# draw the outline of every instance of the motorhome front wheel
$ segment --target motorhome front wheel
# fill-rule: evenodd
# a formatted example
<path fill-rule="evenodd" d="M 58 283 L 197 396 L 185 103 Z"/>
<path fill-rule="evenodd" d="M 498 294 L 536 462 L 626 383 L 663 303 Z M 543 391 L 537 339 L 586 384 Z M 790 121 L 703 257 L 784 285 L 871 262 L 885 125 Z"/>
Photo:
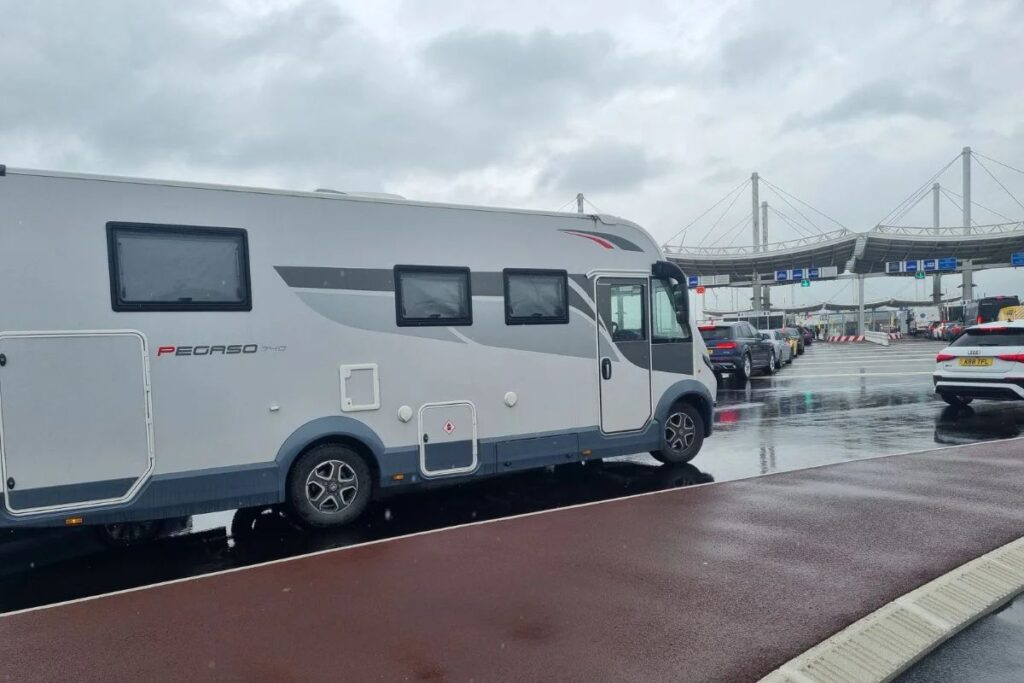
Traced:
<path fill-rule="evenodd" d="M 327 527 L 344 525 L 356 519 L 365 508 L 372 494 L 372 482 L 370 470 L 362 455 L 347 446 L 336 444 L 326 444 L 311 449 L 297 459 L 290 472 L 288 484 L 288 501 L 292 510 L 301 522 L 314 527 Z"/>
<path fill-rule="evenodd" d="M 696 407 L 689 403 L 678 403 L 671 408 L 663 426 L 662 449 L 651 452 L 652 456 L 664 463 L 683 463 L 688 462 L 694 458 L 701 448 L 705 434 L 704 421 Z"/>

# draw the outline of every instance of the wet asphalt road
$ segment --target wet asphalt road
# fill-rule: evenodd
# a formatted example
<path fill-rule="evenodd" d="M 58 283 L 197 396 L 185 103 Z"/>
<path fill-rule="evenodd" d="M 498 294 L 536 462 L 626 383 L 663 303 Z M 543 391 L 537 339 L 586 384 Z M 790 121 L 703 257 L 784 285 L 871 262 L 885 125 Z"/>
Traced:
<path fill-rule="evenodd" d="M 250 510 L 197 516 L 181 531 L 142 547 L 112 550 L 97 542 L 88 529 L 9 534 L 0 541 L 0 612 L 30 607 L 313 551 L 431 529 L 660 489 L 741 478 L 893 453 L 1017 436 L 1024 431 L 1024 404 L 976 403 L 975 409 L 956 414 L 932 395 L 930 375 L 940 343 L 905 341 L 886 348 L 865 344 L 817 344 L 774 377 L 757 377 L 743 384 L 727 378 L 719 390 L 715 434 L 690 466 L 661 466 L 647 454 L 503 477 L 446 489 L 409 495 L 374 504 L 361 523 L 341 531 L 301 532 L 278 512 Z"/>
<path fill-rule="evenodd" d="M 971 626 L 941 646 L 930 655 L 897 679 L 898 683 L 932 683 L 936 681 L 970 681 L 974 683 L 1008 683 L 1024 679 L 1024 601 L 1018 599 Z"/>

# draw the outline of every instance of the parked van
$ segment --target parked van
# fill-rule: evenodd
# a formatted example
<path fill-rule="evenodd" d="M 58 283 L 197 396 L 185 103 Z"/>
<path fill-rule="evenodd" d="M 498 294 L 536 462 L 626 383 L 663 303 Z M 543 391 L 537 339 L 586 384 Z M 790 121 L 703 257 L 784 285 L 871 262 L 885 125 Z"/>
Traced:
<path fill-rule="evenodd" d="M 974 325 L 998 320 L 1000 310 L 1009 307 L 1018 306 L 1020 302 L 1016 295 L 1009 296 L 993 296 L 965 302 L 964 307 L 964 321 L 966 325 Z"/>
<path fill-rule="evenodd" d="M 0 327 L 0 526 L 94 524 L 165 518 L 250 506 L 286 503 L 299 519 L 316 526 L 342 525 L 358 516 L 369 500 L 384 493 L 526 469 L 648 451 L 666 463 L 692 460 L 711 431 L 716 384 L 703 342 L 690 316 L 685 277 L 643 229 L 620 218 L 426 203 L 321 191 L 297 192 L 0 168 L 0 289 L 5 295 Z"/>

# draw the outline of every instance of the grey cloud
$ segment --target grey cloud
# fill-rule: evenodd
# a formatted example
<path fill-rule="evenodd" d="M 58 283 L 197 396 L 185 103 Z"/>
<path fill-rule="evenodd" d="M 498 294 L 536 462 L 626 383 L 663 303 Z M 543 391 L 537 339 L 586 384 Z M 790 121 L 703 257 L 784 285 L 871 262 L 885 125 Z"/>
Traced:
<path fill-rule="evenodd" d="M 652 157 L 642 146 L 620 143 L 611 143 L 587 147 L 568 154 L 557 156 L 549 160 L 539 179 L 539 184 L 546 189 L 561 192 L 624 192 L 635 188 L 645 181 L 661 175 L 668 170 L 668 163 L 664 159 Z"/>
<path fill-rule="evenodd" d="M 565 88 L 569 93 L 586 92 L 600 93 L 618 89 L 628 75 L 636 77 L 643 74 L 629 74 L 632 66 L 616 56 L 616 43 L 609 34 L 602 32 L 559 34 L 546 30 L 520 35 L 499 31 L 472 31 L 465 30 L 440 36 L 423 51 L 426 63 L 445 79 L 462 85 L 476 95 L 506 101 L 513 98 L 555 94 Z"/>
<path fill-rule="evenodd" d="M 780 28 L 759 28 L 746 34 L 731 39 L 724 43 L 719 54 L 717 67 L 725 81 L 736 84 L 751 82 L 777 72 L 790 73 L 798 69 L 807 62 L 810 47 L 799 34 L 792 30 L 784 30 Z"/>
<path fill-rule="evenodd" d="M 797 128 L 807 126 L 819 126 L 849 122 L 871 117 L 886 117 L 898 115 L 909 115 L 924 119 L 947 119 L 965 110 L 962 102 L 948 94 L 919 85 L 893 80 L 880 80 L 856 88 L 831 105 L 815 113 L 793 115 L 786 122 L 785 128 Z"/>
<path fill-rule="evenodd" d="M 420 57 L 427 68 L 392 57 L 388 46 L 376 41 L 332 5 L 311 0 L 268 13 L 257 21 L 236 15 L 230 7 L 186 0 L 179 2 L 8 3 L 0 0 L 7 34 L 0 42 L 0 129 L 36 141 L 73 137 L 95 158 L 64 159 L 70 168 L 125 171 L 160 160 L 173 160 L 187 166 L 258 169 L 291 167 L 332 182 L 379 183 L 382 176 L 414 172 L 454 173 L 515 158 L 528 143 L 564 128 L 581 107 L 593 106 L 632 86 L 630 73 L 656 73 L 638 57 L 619 56 L 614 40 L 605 33 L 559 34 L 544 30 L 520 36 L 500 31 L 447 33 L 428 43 Z"/>

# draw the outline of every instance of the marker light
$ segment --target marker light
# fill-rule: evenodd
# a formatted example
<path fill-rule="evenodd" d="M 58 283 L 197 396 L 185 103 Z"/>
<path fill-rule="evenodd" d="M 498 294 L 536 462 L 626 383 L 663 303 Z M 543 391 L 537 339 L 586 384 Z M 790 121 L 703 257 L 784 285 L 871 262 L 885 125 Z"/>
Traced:
<path fill-rule="evenodd" d="M 77 526 L 83 524 L 84 519 L 80 516 L 75 517 L 71 517 L 64 520 L 65 525 L 70 526 Z"/>

